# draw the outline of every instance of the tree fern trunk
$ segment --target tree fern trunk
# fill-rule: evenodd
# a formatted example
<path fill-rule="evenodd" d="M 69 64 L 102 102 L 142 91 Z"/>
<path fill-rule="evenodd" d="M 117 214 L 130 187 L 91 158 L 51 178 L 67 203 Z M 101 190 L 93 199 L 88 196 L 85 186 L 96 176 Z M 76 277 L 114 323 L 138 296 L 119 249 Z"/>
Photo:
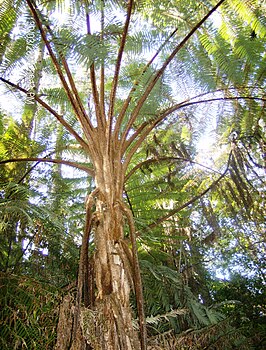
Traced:
<path fill-rule="evenodd" d="M 127 246 L 124 239 L 124 232 L 123 213 L 121 205 L 122 199 L 122 191 L 119 185 L 119 178 L 118 169 L 113 169 L 110 163 L 108 165 L 96 180 L 99 192 L 96 201 L 96 210 L 93 217 L 94 229 L 95 257 L 94 257 L 96 293 L 95 310 L 95 318 L 96 328 L 95 332 L 96 344 L 100 349 L 113 350 L 123 349 L 127 350 L 140 349 L 140 344 L 136 333 L 133 328 L 132 319 L 132 314 L 129 301 L 130 291 L 133 286 L 133 270 L 131 252 Z M 116 173 L 115 178 L 110 175 Z"/>
<path fill-rule="evenodd" d="M 73 325 L 71 350 L 86 350 L 90 349 L 109 350 L 138 350 L 142 348 L 138 337 L 138 333 L 133 327 L 133 317 L 130 305 L 130 292 L 134 286 L 134 267 L 132 253 L 128 245 L 129 240 L 124 238 L 124 229 L 125 225 L 123 215 L 122 193 L 119 169 L 112 166 L 116 162 L 104 162 L 107 166 L 95 177 L 97 188 L 93 195 L 88 197 L 88 203 L 87 227 L 92 232 L 95 249 L 93 260 L 95 283 L 95 301 L 90 300 L 90 306 L 86 307 L 84 291 L 90 289 L 84 285 L 88 284 L 86 270 L 88 251 L 86 247 L 88 239 L 85 232 L 80 255 L 80 267 L 77 296 L 77 301 L 73 318 Z M 57 345 L 57 349 L 64 350 Z M 94 207 L 94 212 L 90 213 Z"/>

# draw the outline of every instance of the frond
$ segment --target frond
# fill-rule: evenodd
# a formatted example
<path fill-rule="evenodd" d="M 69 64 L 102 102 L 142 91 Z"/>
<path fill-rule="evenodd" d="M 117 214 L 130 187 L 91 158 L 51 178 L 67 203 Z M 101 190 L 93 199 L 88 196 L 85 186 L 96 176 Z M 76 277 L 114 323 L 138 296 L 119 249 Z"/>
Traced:
<path fill-rule="evenodd" d="M 19 9 L 17 14 L 16 12 L 16 18 L 14 18 L 13 29 L 12 27 L 13 32 L 10 33 L 10 39 L 6 47 L 2 62 L 1 63 L 1 71 L 2 75 L 8 74 L 10 72 L 15 68 L 19 70 L 29 65 L 33 58 L 40 41 L 40 39 L 34 23 L 32 19 L 29 15 L 27 11 L 21 13 Z M 11 12 L 12 15 L 13 8 Z M 22 16 L 22 18 L 17 16 Z"/>
<path fill-rule="evenodd" d="M 232 9 L 233 7 L 242 19 L 244 21 L 251 27 L 251 29 L 258 33 L 259 37 L 264 38 L 266 37 L 266 35 L 265 16 L 264 19 L 264 24 L 261 20 L 256 14 L 254 10 L 255 7 L 256 9 L 256 1 L 245 1 L 235 0 L 231 2 Z"/>
<path fill-rule="evenodd" d="M 171 310 L 171 311 L 164 314 L 160 314 L 156 316 L 151 316 L 146 318 L 146 322 L 149 324 L 157 324 L 162 320 L 160 319 L 165 319 L 168 321 L 169 321 L 169 317 L 175 317 L 179 315 L 183 315 L 189 311 L 186 309 L 178 309 L 176 310 Z"/>
<path fill-rule="evenodd" d="M 87 68 L 91 66 L 94 62 L 97 66 L 100 64 L 112 55 L 112 50 L 111 46 L 107 43 L 101 41 L 99 35 L 95 34 L 91 34 L 93 35 L 88 35 L 80 37 L 80 38 L 76 43 L 74 53 L 74 57 L 79 63 L 83 63 Z"/>
<path fill-rule="evenodd" d="M 166 266 L 157 266 L 145 260 L 141 260 L 141 265 L 144 283 L 144 293 L 147 307 L 146 314 L 151 316 L 150 320 L 154 327 L 157 325 L 158 329 L 166 331 L 174 327 L 174 330 L 179 333 L 182 332 L 182 325 L 184 321 L 188 327 L 195 328 L 200 328 L 207 325 L 214 324 L 221 320 L 224 317 L 219 313 L 207 308 L 200 303 L 192 293 L 188 286 L 183 283 L 182 275 L 176 271 Z"/>
<path fill-rule="evenodd" d="M 1 312 L 0 310 L 1 320 L 1 330 L 0 345 L 3 350 L 20 348 L 21 347 L 32 348 L 41 350 L 48 347 L 52 347 L 56 338 L 56 325 L 58 314 L 59 295 L 57 290 L 51 286 L 43 284 L 26 276 L 21 277 L 0 273 L 0 279 L 1 287 L 0 298 Z"/>
<path fill-rule="evenodd" d="M 11 32 L 13 29 L 17 19 L 18 18 L 20 14 L 20 10 L 18 8 L 18 4 L 13 4 L 9 1 L 5 0 L 1 2 L 0 17 L 0 42 L 1 40 L 0 49 L 0 65 L 2 62 L 2 58 L 5 54 L 6 48 L 11 40 Z"/>

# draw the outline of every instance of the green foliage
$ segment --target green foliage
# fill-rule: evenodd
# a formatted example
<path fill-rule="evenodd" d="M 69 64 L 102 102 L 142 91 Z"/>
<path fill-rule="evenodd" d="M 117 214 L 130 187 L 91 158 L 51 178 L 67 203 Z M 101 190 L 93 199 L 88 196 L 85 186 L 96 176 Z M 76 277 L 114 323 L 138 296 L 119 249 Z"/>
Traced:
<path fill-rule="evenodd" d="M 213 290 L 215 301 L 219 303 L 223 307 L 221 309 L 226 315 L 231 317 L 233 323 L 236 328 L 242 328 L 246 336 L 253 345 L 253 349 L 261 349 L 265 347 L 266 341 L 265 335 L 266 325 L 265 304 L 266 290 L 263 282 L 260 278 L 249 276 L 251 277 L 244 277 L 235 272 L 228 281 L 214 281 Z"/>
<path fill-rule="evenodd" d="M 20 1 L 16 2 L 16 3 L 5 0 L 1 2 L 0 17 L 0 42 L 1 40 L 0 49 L 0 62 L 2 65 L 2 59 L 5 53 L 7 47 L 11 40 L 11 35 L 10 37 L 11 32 L 15 25 L 16 21 L 18 18 L 20 14 Z"/>
<path fill-rule="evenodd" d="M 0 316 L 1 320 L 0 341 L 0 345 L 2 350 L 17 349 L 52 349 L 56 338 L 56 320 L 58 316 L 60 297 L 59 293 L 55 288 L 24 276 L 25 277 L 1 273 L 0 278 Z"/>
<path fill-rule="evenodd" d="M 159 266 L 145 260 L 141 260 L 141 265 L 143 273 L 144 289 L 146 304 L 146 312 L 149 317 L 147 321 L 151 334 L 162 333 L 173 329 L 177 334 L 189 328 L 196 329 L 219 322 L 222 318 L 221 314 L 206 307 L 200 303 L 190 289 L 184 282 L 181 274 L 174 270 L 166 266 Z"/>

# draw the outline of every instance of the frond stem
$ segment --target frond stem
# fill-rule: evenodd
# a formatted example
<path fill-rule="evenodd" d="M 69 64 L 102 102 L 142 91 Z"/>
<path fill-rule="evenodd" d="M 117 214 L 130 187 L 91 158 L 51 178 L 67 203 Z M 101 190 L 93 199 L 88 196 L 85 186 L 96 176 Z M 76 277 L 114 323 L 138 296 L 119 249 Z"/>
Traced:
<path fill-rule="evenodd" d="M 125 153 L 128 148 L 134 141 L 138 136 L 139 138 L 134 145 L 130 150 L 126 157 L 124 164 L 125 169 L 126 169 L 132 157 L 150 132 L 161 122 L 170 114 L 178 110 L 179 109 L 193 105 L 204 103 L 208 103 L 218 101 L 242 100 L 254 100 L 266 102 L 266 99 L 262 97 L 242 96 L 225 97 L 215 98 L 197 101 L 190 101 L 196 98 L 196 96 L 186 100 L 175 105 L 160 113 L 159 117 L 147 122 L 143 123 L 129 139 L 124 146 L 122 150 L 123 154 Z M 205 93 L 198 96 L 197 97 L 204 95 Z"/>
<path fill-rule="evenodd" d="M 110 139 L 112 131 L 112 125 L 114 109 L 116 94 L 118 83 L 119 74 L 124 50 L 127 36 L 128 32 L 129 25 L 131 18 L 132 10 L 134 1 L 132 0 L 128 0 L 127 10 L 127 14 L 125 23 L 122 36 L 118 53 L 117 58 L 114 75 L 112 83 L 112 86 L 110 94 L 110 105 L 108 113 L 108 141 L 110 144 Z M 117 126 L 116 124 L 116 127 L 120 127 L 119 125 Z"/>
<path fill-rule="evenodd" d="M 231 97 L 220 97 L 197 101 L 188 101 L 188 100 L 177 104 L 164 111 L 161 115 L 165 116 L 164 117 L 164 118 L 168 115 L 174 112 L 178 109 L 179 109 L 193 105 L 218 101 L 225 101 L 244 100 L 253 100 L 266 102 L 266 98 L 254 96 L 255 97 L 249 96 L 233 96 Z M 195 99 L 195 98 L 196 97 L 192 98 Z"/>
<path fill-rule="evenodd" d="M 77 118 L 81 124 L 84 129 L 84 132 L 88 131 L 88 123 L 84 123 L 83 117 L 82 119 L 81 117 L 81 112 L 79 103 L 77 102 L 73 93 L 69 87 L 59 63 L 48 40 L 42 23 L 37 12 L 37 8 L 35 4 L 33 5 L 34 2 L 31 0 L 26 0 L 34 19 L 38 29 L 39 29 L 42 39 L 44 42 L 51 58 L 59 77 L 64 89 L 66 92 Z M 91 135 L 91 130 L 89 129 L 90 130 L 89 135 L 90 137 Z M 70 73 L 68 70 L 67 75 Z M 48 29 L 49 31 L 49 27 L 48 25 Z M 79 95 L 77 98 L 79 99 Z"/>
<path fill-rule="evenodd" d="M 115 137 L 117 140 L 118 136 L 119 128 L 120 128 L 123 118 L 129 105 L 132 98 L 133 93 L 135 92 L 138 85 L 139 85 L 140 79 L 147 71 L 148 69 L 162 50 L 173 36 L 174 36 L 178 29 L 175 29 L 171 34 L 163 43 L 151 59 L 146 65 L 143 69 L 138 80 L 135 81 L 129 93 L 127 98 L 124 103 L 118 116 L 115 129 Z"/>
<path fill-rule="evenodd" d="M 65 165 L 76 168 L 80 170 L 84 171 L 90 175 L 90 176 L 94 176 L 94 171 L 88 167 L 84 165 L 75 162 L 59 159 L 40 158 L 38 157 L 28 157 L 26 158 L 14 158 L 0 161 L 0 165 L 14 162 L 36 162 L 41 163 L 43 162 L 52 163 Z"/>
<path fill-rule="evenodd" d="M 99 94 L 96 81 L 95 67 L 93 61 L 90 67 L 90 77 L 92 92 L 92 94 L 95 106 L 95 112 L 97 120 L 97 126 L 102 133 L 105 125 L 105 121 L 104 117 L 103 112 L 101 109 L 101 105 L 99 97 Z M 87 11 L 86 15 L 87 35 L 91 35 L 90 19 L 90 15 Z"/>
<path fill-rule="evenodd" d="M 68 80 L 72 89 L 72 92 L 82 113 L 82 115 L 84 119 L 82 124 L 87 130 L 89 134 L 90 137 L 91 135 L 92 137 L 91 132 L 93 129 L 93 127 L 88 116 L 86 112 L 83 104 L 81 100 L 74 81 L 73 77 L 68 64 L 60 49 L 59 48 L 58 52 L 64 68 L 67 75 Z M 48 24 L 45 24 L 46 27 L 53 40 L 55 39 L 55 36 L 51 28 Z"/>
<path fill-rule="evenodd" d="M 106 120 L 105 111 L 105 75 L 104 60 L 101 64 L 100 75 L 100 103 L 102 115 L 104 116 L 104 120 Z M 104 0 L 101 0 L 101 30 L 100 39 L 103 46 L 104 43 L 104 36 L 103 38 L 104 30 Z"/>
<path fill-rule="evenodd" d="M 131 114 L 130 118 L 124 131 L 122 137 L 122 145 L 126 140 L 127 136 L 133 124 L 138 116 L 139 112 L 152 90 L 157 82 L 176 55 L 184 46 L 193 35 L 202 25 L 210 16 L 221 4 L 227 0 L 220 0 L 195 26 L 194 26 L 194 27 L 176 47 L 168 57 L 165 61 L 162 66 L 157 72 L 154 76 L 150 83 L 149 83 Z"/>
<path fill-rule="evenodd" d="M 128 172 L 128 173 L 125 177 L 125 181 L 126 181 L 139 169 L 143 166 L 144 166 L 155 163 L 167 161 L 177 161 L 188 162 L 188 163 L 197 165 L 217 174 L 221 175 L 222 174 L 218 171 L 202 164 L 195 161 L 193 161 L 190 159 L 185 158 L 181 157 L 161 157 L 159 158 L 147 159 L 144 161 L 138 164 Z"/>
<path fill-rule="evenodd" d="M 165 215 L 159 218 L 154 222 L 146 226 L 150 229 L 151 229 L 157 226 L 172 216 L 176 214 L 182 210 L 195 202 L 201 198 L 207 193 L 221 181 L 226 175 L 229 169 L 229 167 L 232 155 L 232 151 L 230 151 L 225 171 L 214 181 L 212 183 L 210 186 L 198 195 L 195 196 L 191 199 L 177 208 L 169 211 L 168 214 Z"/>
<path fill-rule="evenodd" d="M 85 150 L 89 152 L 90 151 L 90 147 L 84 139 L 80 136 L 78 134 L 64 119 L 61 115 L 59 115 L 56 111 L 40 98 L 36 95 L 35 94 L 34 99 L 48 111 L 53 115 L 54 115 L 59 122 L 63 125 L 70 134 L 72 134 L 77 141 L 83 148 Z M 17 84 L 15 84 L 1 77 L 0 76 L 0 80 L 10 86 L 22 92 L 28 96 L 31 92 L 21 87 Z"/>

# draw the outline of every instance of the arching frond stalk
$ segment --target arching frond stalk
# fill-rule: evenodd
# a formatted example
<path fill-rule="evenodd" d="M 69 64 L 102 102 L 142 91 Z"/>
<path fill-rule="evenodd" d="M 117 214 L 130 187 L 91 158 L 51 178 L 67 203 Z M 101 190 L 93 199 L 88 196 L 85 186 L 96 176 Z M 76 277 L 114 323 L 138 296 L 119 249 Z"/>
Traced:
<path fill-rule="evenodd" d="M 139 169 L 142 167 L 144 167 L 151 164 L 155 164 L 163 162 L 175 161 L 188 162 L 191 164 L 194 164 L 204 168 L 212 172 L 217 173 L 220 175 L 221 173 L 216 170 L 197 162 L 190 159 L 179 157 L 160 157 L 152 159 L 147 159 L 144 161 L 139 163 L 135 166 L 126 174 L 125 178 L 125 182 Z"/>
<path fill-rule="evenodd" d="M 216 180 L 212 182 L 210 186 L 198 195 L 195 196 L 185 203 L 177 208 L 171 210 L 165 215 L 159 218 L 152 223 L 148 225 L 148 228 L 153 228 L 157 226 L 169 218 L 182 210 L 195 202 L 201 198 L 216 186 L 227 174 L 228 173 L 232 155 L 232 151 L 231 151 L 228 158 L 227 166 L 225 170 Z"/>
<path fill-rule="evenodd" d="M 1 164 L 5 164 L 19 162 L 27 162 L 50 163 L 66 165 L 72 167 L 76 168 L 85 172 L 92 176 L 94 176 L 94 171 L 88 167 L 78 163 L 70 161 L 59 159 L 40 158 L 38 157 L 29 157 L 27 158 L 17 158 L 5 160 L 1 160 L 0 163 Z"/>
<path fill-rule="evenodd" d="M 133 124 L 138 116 L 140 110 L 157 82 L 176 55 L 184 46 L 193 35 L 211 15 L 213 13 L 217 10 L 217 8 L 223 4 L 226 0 L 220 0 L 217 5 L 212 8 L 194 27 L 176 47 L 168 57 L 165 61 L 162 66 L 153 77 L 137 103 L 136 107 L 134 109 L 131 114 L 130 118 L 124 131 L 121 140 L 122 144 L 125 143 L 129 132 Z"/>
<path fill-rule="evenodd" d="M 40 17 L 39 17 L 37 8 L 35 4 L 30 0 L 26 0 L 34 19 L 37 26 L 40 32 L 42 39 L 45 44 L 53 63 L 55 67 L 61 82 L 65 90 L 70 101 L 77 118 L 81 124 L 83 128 L 85 135 L 89 140 L 92 136 L 92 132 L 93 128 L 87 116 L 81 101 L 80 100 L 76 87 L 71 74 L 68 66 L 64 58 L 62 56 L 61 59 L 64 67 L 72 89 L 72 92 L 65 78 L 64 74 L 53 50 L 48 39 L 42 22 Z M 51 29 L 46 26 L 49 32 L 51 33 Z M 90 146 L 91 150 L 92 152 L 92 148 Z"/>
<path fill-rule="evenodd" d="M 152 64 L 169 41 L 176 33 L 178 29 L 175 29 L 170 35 L 163 43 L 158 49 L 154 55 L 151 59 L 145 66 L 141 72 L 140 77 L 140 78 L 135 81 L 129 93 L 127 98 L 124 103 L 121 109 L 117 118 L 117 121 L 115 125 L 114 134 L 114 138 L 118 140 L 118 134 L 120 130 L 123 119 L 131 101 L 134 92 L 135 92 L 138 85 L 142 76 L 148 71 L 148 69 Z"/>
<path fill-rule="evenodd" d="M 116 96 L 116 92 L 118 84 L 119 75 L 124 49 L 126 42 L 132 11 L 134 1 L 132 0 L 128 0 L 127 10 L 127 14 L 122 36 L 118 53 L 117 58 L 112 85 L 111 91 L 110 94 L 110 105 L 108 115 L 108 142 L 110 142 L 110 140 L 112 132 L 112 125 L 113 119 L 114 107 Z M 118 124 L 117 128 L 120 128 L 119 124 Z M 120 123 L 120 121 L 117 122 Z"/>
<path fill-rule="evenodd" d="M 249 100 L 261 101 L 265 102 L 266 100 L 264 97 L 242 96 L 234 96 L 230 97 L 220 97 L 209 99 L 197 101 L 192 101 L 195 97 L 186 100 L 175 105 L 160 113 L 158 117 L 151 120 L 143 123 L 127 141 L 125 146 L 122 151 L 125 152 L 133 143 L 137 138 L 137 140 L 130 150 L 126 156 L 126 159 L 124 163 L 124 167 L 127 168 L 132 157 L 148 135 L 149 135 L 151 131 L 170 115 L 172 113 L 183 108 L 204 103 L 209 103 L 219 101 Z"/>
<path fill-rule="evenodd" d="M 56 111 L 40 98 L 39 97 L 35 95 L 34 98 L 37 102 L 49 112 L 56 117 L 56 119 L 71 133 L 77 141 L 83 148 L 89 152 L 91 148 L 87 142 L 80 136 L 78 134 L 65 120 L 62 116 L 57 113 Z M 0 76 L 0 80 L 7 84 L 8 85 L 22 92 L 27 95 L 29 95 L 30 93 L 31 92 L 23 88 L 18 85 L 11 82 L 1 77 Z"/>
<path fill-rule="evenodd" d="M 101 134 L 101 137 L 104 137 L 104 130 L 106 122 L 104 116 L 106 111 L 102 110 L 100 101 L 99 92 L 97 87 L 96 78 L 95 67 L 93 62 L 90 66 L 90 79 L 92 90 L 92 94 L 95 106 L 95 111 L 97 122 L 98 129 Z M 90 16 L 89 11 L 88 13 L 87 11 L 86 16 L 87 35 L 91 35 Z"/>

